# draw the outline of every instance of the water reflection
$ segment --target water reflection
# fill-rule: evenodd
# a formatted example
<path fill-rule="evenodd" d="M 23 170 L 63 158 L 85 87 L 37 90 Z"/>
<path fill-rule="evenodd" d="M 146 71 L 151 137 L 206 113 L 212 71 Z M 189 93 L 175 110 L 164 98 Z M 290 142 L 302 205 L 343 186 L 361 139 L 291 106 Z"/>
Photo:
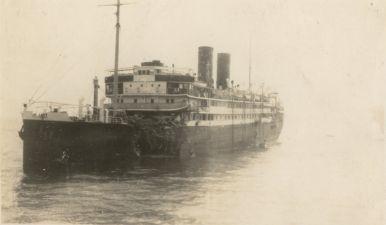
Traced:
<path fill-rule="evenodd" d="M 9 217 L 9 222 L 27 223 L 32 222 L 45 222 L 86 223 L 131 224 L 146 223 L 154 224 L 161 223 L 190 224 L 196 222 L 196 218 L 177 214 L 180 208 L 185 207 L 199 206 L 201 200 L 214 185 L 224 185 L 237 179 L 237 170 L 247 167 L 250 161 L 265 152 L 257 149 L 252 149 L 245 151 L 238 151 L 231 153 L 202 158 L 195 158 L 188 160 L 162 159 L 144 159 L 137 162 L 129 169 L 123 170 L 117 169 L 101 173 L 91 172 L 86 173 L 80 171 L 48 177 L 44 176 L 22 176 L 19 184 L 15 186 L 15 198 L 14 205 L 18 210 L 5 210 L 13 215 Z"/>
<path fill-rule="evenodd" d="M 151 160 L 139 161 L 128 170 L 114 170 L 107 173 L 74 173 L 49 179 L 33 177 L 23 177 L 21 143 L 16 141 L 8 143 L 2 153 L 2 222 L 23 223 L 124 224 L 255 224 L 263 225 L 282 224 L 313 224 L 317 225 L 332 224 L 382 224 L 383 196 L 382 182 L 383 148 L 383 141 L 358 141 L 352 142 L 344 139 L 316 136 L 307 138 L 285 139 L 281 146 L 271 146 L 267 151 L 251 150 L 217 155 L 205 158 L 195 158 L 187 161 Z"/>

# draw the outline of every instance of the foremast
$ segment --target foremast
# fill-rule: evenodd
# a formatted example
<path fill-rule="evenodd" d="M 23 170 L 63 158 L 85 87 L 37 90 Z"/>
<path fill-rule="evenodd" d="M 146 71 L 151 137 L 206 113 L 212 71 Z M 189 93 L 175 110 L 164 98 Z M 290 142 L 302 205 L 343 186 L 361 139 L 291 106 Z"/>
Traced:
<path fill-rule="evenodd" d="M 120 0 L 117 0 L 116 9 L 116 30 L 115 49 L 114 67 L 113 84 L 113 99 L 112 104 L 115 114 L 116 110 L 118 101 L 118 77 L 119 57 L 119 44 L 120 24 L 120 7 L 121 5 Z"/>

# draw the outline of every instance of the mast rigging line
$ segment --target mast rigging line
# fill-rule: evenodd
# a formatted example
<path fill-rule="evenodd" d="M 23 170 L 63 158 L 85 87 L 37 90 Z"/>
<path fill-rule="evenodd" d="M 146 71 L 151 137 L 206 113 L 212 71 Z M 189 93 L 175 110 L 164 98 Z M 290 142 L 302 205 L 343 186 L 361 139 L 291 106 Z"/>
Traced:
<path fill-rule="evenodd" d="M 75 63 L 70 66 L 71 67 L 59 74 L 58 78 L 53 77 L 52 81 L 49 81 L 48 86 L 45 90 L 43 90 L 41 94 L 34 100 L 34 98 L 42 87 L 44 82 L 39 85 L 39 86 L 34 92 L 31 97 L 29 101 L 33 104 L 33 102 L 37 102 L 55 85 L 51 85 L 55 82 L 55 83 L 59 81 L 65 77 L 75 66 L 80 64 L 82 62 L 78 59 Z M 120 3 L 120 0 L 117 0 L 117 4 L 109 4 L 97 5 L 100 6 L 116 6 L 118 10 L 117 11 L 116 13 L 117 17 L 117 22 L 116 26 L 117 30 L 120 28 L 119 19 L 119 7 L 123 5 L 126 5 L 135 4 L 135 2 L 130 2 Z M 96 46 L 104 39 L 101 38 L 98 42 L 86 51 L 84 55 L 89 54 L 94 48 Z M 51 71 L 59 60 L 59 58 L 57 58 L 56 63 L 52 65 L 48 71 Z M 116 46 L 116 58 L 117 58 L 118 50 L 117 48 L 120 46 Z M 116 68 L 118 66 L 117 59 L 116 60 L 115 59 L 116 63 Z M 117 37 L 117 42 L 119 41 L 119 37 Z M 117 73 L 116 70 L 115 68 L 115 73 Z M 119 31 L 118 32 L 118 36 L 119 35 Z M 104 34 L 107 35 L 107 33 Z"/>
<path fill-rule="evenodd" d="M 47 86 L 42 92 L 35 100 L 33 99 L 38 92 L 38 90 L 42 88 L 44 82 L 39 86 L 30 99 L 30 101 L 38 101 L 54 86 L 53 84 L 57 83 L 61 80 L 73 69 L 83 61 L 80 60 L 76 60 L 67 70 L 60 72 L 62 73 L 57 73 L 56 76 L 53 77 L 51 81 L 48 81 L 48 85 Z M 85 54 L 81 54 L 81 59 L 85 59 L 83 58 L 91 53 L 90 52 L 94 50 L 96 46 L 100 46 L 99 45 L 104 39 L 104 37 L 107 37 L 107 33 L 105 33 L 105 35 L 97 41 L 94 45 L 90 45 L 90 47 L 83 53 Z M 55 66 L 52 66 L 49 71 Z M 59 58 L 58 57 L 57 62 L 59 62 Z"/>
<path fill-rule="evenodd" d="M 35 101 L 37 101 L 48 92 L 53 85 L 49 85 L 55 82 L 59 81 L 70 71 L 77 65 L 80 63 L 78 59 L 75 63 L 70 66 L 70 68 L 63 72 L 62 71 L 62 75 L 57 78 L 52 78 L 52 81 L 47 81 L 48 83 L 48 87 L 44 90 L 42 92 L 39 97 L 37 97 Z M 35 96 L 44 85 L 45 82 L 43 81 L 35 90 L 29 100 L 31 102 L 33 102 Z M 51 73 L 50 72 L 56 65 L 59 61 L 61 54 L 59 54 L 59 55 L 55 61 L 52 65 L 47 71 L 47 74 Z M 93 44 L 93 48 L 89 48 L 85 53 L 89 54 L 91 50 L 93 50 L 95 46 L 98 46 L 103 39 L 101 38 L 94 46 Z M 132 4 L 130 3 L 123 3 L 124 5 L 128 4 Z M 104 37 L 107 36 L 106 32 Z M 66 49 L 65 47 L 62 49 Z M 64 51 L 59 51 L 62 52 Z"/>
<path fill-rule="evenodd" d="M 55 66 L 56 66 L 59 61 L 59 60 L 62 55 L 60 54 L 59 54 L 55 61 L 47 71 L 47 74 L 51 73 L 51 72 Z M 33 96 L 29 99 L 33 100 L 33 99 L 38 92 L 43 86 L 43 83 L 45 82 L 41 82 L 37 89 L 36 89 L 32 95 Z"/>

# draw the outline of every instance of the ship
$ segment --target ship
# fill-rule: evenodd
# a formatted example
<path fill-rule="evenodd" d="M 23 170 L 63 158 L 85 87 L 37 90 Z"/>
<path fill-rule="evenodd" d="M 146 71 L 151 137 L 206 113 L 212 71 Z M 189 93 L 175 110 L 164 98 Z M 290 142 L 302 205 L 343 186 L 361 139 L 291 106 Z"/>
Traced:
<path fill-rule="evenodd" d="M 182 160 L 194 157 L 202 157 L 254 147 L 264 148 L 278 139 L 283 125 L 284 110 L 280 103 L 277 92 L 265 92 L 263 87 L 255 92 L 249 88 L 242 90 L 230 77 L 231 55 L 227 53 L 217 53 L 217 75 L 215 84 L 213 77 L 213 47 L 201 45 L 198 49 L 198 63 L 197 74 L 190 70 L 182 70 L 173 66 L 167 66 L 159 60 L 146 61 L 132 67 L 122 68 L 118 67 L 119 45 L 119 15 L 121 3 L 114 4 L 117 8 L 117 14 L 114 69 L 110 70 L 104 79 L 105 97 L 99 99 L 99 82 L 97 78 L 93 79 L 94 91 L 93 105 L 84 105 L 82 100 L 77 104 L 78 112 L 76 116 L 69 114 L 64 105 L 51 102 L 45 103 L 49 108 L 42 112 L 34 112 L 31 108 L 36 102 L 31 101 L 25 104 L 22 114 L 23 124 L 19 134 L 23 142 L 23 173 L 43 173 L 47 174 L 77 168 L 88 171 L 101 171 L 117 167 L 125 168 L 136 160 L 146 158 L 164 158 Z"/>

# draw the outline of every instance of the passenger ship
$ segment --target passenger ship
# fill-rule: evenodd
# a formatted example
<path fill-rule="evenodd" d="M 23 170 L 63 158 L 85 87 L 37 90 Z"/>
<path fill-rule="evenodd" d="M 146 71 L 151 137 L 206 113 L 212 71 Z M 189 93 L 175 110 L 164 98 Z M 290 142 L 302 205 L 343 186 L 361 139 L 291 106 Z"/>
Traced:
<path fill-rule="evenodd" d="M 134 66 L 130 68 L 118 68 L 117 55 L 115 67 L 105 79 L 105 95 L 109 102 L 105 104 L 105 98 L 98 99 L 99 80 L 94 79 L 94 103 L 92 107 L 84 106 L 80 101 L 78 116 L 71 116 L 59 106 L 52 103 L 49 110 L 40 114 L 30 111 L 30 104 L 26 104 L 22 113 L 23 127 L 19 133 L 23 141 L 23 165 L 25 173 L 40 172 L 46 173 L 69 168 L 82 168 L 88 170 L 102 170 L 117 166 L 128 166 L 132 160 L 145 157 L 161 157 L 186 158 L 204 156 L 223 151 L 234 151 L 253 146 L 263 146 L 278 139 L 283 125 L 283 110 L 276 93 L 264 93 L 263 88 L 259 93 L 249 90 L 242 90 L 230 80 L 230 53 L 217 53 L 217 83 L 213 83 L 213 48 L 206 46 L 199 47 L 197 75 L 190 71 L 182 71 L 174 67 L 168 67 L 158 60 L 142 62 L 140 66 Z M 119 26 L 119 5 L 118 3 L 117 23 Z"/>

